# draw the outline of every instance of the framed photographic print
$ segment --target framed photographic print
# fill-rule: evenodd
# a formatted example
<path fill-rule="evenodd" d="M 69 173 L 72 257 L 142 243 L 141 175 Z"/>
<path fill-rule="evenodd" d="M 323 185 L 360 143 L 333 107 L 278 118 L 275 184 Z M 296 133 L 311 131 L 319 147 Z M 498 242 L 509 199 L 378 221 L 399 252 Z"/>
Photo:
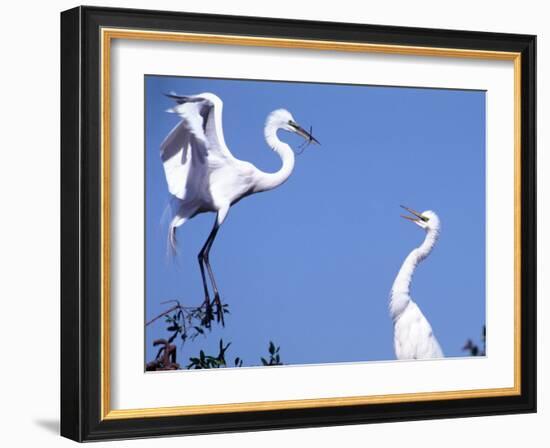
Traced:
<path fill-rule="evenodd" d="M 62 322 L 61 435 L 80 441 L 530 412 L 536 411 L 536 313 L 535 36 L 87 7 L 80 7 L 61 13 Z"/>

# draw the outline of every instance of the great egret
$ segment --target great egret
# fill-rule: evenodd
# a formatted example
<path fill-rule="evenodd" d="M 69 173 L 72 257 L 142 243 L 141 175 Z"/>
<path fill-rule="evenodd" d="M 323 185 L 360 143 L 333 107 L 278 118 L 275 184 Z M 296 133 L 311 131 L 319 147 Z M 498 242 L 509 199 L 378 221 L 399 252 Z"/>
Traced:
<path fill-rule="evenodd" d="M 218 290 L 209 259 L 209 253 L 219 228 L 226 217 L 230 207 L 248 195 L 273 189 L 284 183 L 292 173 L 295 162 L 295 156 L 290 146 L 279 140 L 276 132 L 280 129 L 296 133 L 306 139 L 308 143 L 319 143 L 312 135 L 297 124 L 290 112 L 280 109 L 273 111 L 267 118 L 264 130 L 265 138 L 269 147 L 279 155 L 282 161 L 282 167 L 276 173 L 265 173 L 248 162 L 239 160 L 233 156 L 225 144 L 222 126 L 222 111 L 223 103 L 220 98 L 211 93 L 187 96 L 181 96 L 173 93 L 166 95 L 178 103 L 167 112 L 177 113 L 182 120 L 174 127 L 161 144 L 160 151 L 169 190 L 173 196 L 172 205 L 172 219 L 169 225 L 168 236 L 169 251 L 176 252 L 176 229 L 188 220 L 201 213 L 214 211 L 217 215 L 212 229 L 198 256 L 205 297 L 204 304 L 208 309 L 211 303 L 205 275 L 205 267 L 209 276 L 214 295 L 213 303 L 217 306 L 218 319 L 221 314 L 223 323 L 223 312 Z M 247 129 L 245 124 L 242 129 L 245 133 Z"/>
<path fill-rule="evenodd" d="M 438 239 L 440 230 L 440 222 L 438 216 L 433 211 L 417 212 L 407 207 L 401 206 L 414 216 L 401 216 L 411 221 L 426 231 L 424 242 L 407 256 L 393 284 L 390 297 L 390 314 L 393 320 L 394 328 L 394 347 L 397 359 L 413 359 L 440 358 L 444 357 L 442 350 L 434 335 L 430 324 L 418 306 L 411 298 L 409 289 L 414 272 L 418 264 L 428 256 L 434 247 Z"/>

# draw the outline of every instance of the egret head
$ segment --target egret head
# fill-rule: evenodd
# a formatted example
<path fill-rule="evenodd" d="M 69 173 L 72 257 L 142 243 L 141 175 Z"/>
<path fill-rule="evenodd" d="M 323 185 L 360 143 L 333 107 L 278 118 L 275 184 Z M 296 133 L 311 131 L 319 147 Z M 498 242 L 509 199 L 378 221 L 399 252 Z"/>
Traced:
<path fill-rule="evenodd" d="M 278 109 L 270 113 L 266 121 L 266 130 L 274 130 L 281 129 L 298 134 L 310 143 L 312 142 L 320 144 L 316 138 L 311 135 L 311 131 L 309 132 L 302 128 L 294 119 L 291 113 L 284 109 Z"/>
<path fill-rule="evenodd" d="M 400 206 L 412 215 L 400 215 L 404 218 L 416 224 L 420 227 L 427 231 L 439 231 L 440 227 L 440 222 L 439 218 L 436 213 L 430 210 L 421 213 L 407 207 Z"/>

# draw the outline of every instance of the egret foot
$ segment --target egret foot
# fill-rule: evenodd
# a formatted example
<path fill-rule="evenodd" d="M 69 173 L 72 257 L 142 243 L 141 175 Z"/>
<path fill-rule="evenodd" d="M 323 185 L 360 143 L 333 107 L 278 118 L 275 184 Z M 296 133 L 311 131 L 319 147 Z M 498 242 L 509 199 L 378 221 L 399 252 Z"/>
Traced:
<path fill-rule="evenodd" d="M 214 310 L 212 306 L 212 302 L 210 300 L 209 296 L 206 296 L 202 304 L 200 305 L 199 309 L 202 315 L 201 321 L 201 325 L 209 329 L 211 328 L 211 323 L 214 319 Z"/>
<path fill-rule="evenodd" d="M 221 301 L 218 293 L 216 293 L 214 299 L 212 303 L 215 307 L 215 309 L 214 313 L 216 316 L 217 322 L 221 322 L 222 326 L 225 326 L 224 319 L 224 313 L 227 312 L 227 305 L 224 306 Z"/>

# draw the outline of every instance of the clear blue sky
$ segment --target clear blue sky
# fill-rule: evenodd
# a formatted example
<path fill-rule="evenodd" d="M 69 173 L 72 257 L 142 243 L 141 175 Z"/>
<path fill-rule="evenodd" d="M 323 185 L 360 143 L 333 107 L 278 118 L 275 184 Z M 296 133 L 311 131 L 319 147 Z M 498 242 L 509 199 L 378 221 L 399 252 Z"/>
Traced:
<path fill-rule="evenodd" d="M 178 350 L 178 363 L 185 364 L 202 349 L 215 356 L 220 337 L 233 343 L 227 358 L 242 357 L 246 365 L 258 365 L 260 356 L 266 356 L 270 339 L 280 346 L 284 364 L 346 362 L 394 359 L 392 322 L 388 314 L 388 295 L 395 276 L 405 256 L 425 238 L 422 229 L 400 218 L 400 203 L 421 211 L 432 209 L 439 214 L 442 224 L 441 239 L 429 258 L 418 267 L 411 293 L 429 320 L 447 356 L 464 356 L 461 348 L 468 337 L 478 341 L 485 318 L 485 92 L 454 90 L 146 76 L 146 320 L 167 308 L 159 302 L 174 298 L 190 305 L 199 305 L 203 298 L 197 255 L 213 224 L 214 214 L 201 214 L 178 229 L 180 253 L 175 264 L 166 263 L 166 222 L 160 222 L 169 197 L 159 154 L 159 144 L 178 121 L 178 116 L 164 112 L 173 103 L 162 93 L 173 91 L 182 94 L 215 93 L 224 101 L 223 122 L 226 144 L 237 158 L 251 162 L 265 171 L 277 171 L 281 165 L 278 156 L 266 146 L 262 132 L 266 116 L 275 108 L 287 108 L 304 128 L 313 127 L 313 133 L 323 146 L 310 146 L 297 160 L 295 170 L 287 182 L 275 190 L 251 196 L 233 206 L 212 248 L 211 260 L 223 301 L 231 305 L 225 329 L 215 325 L 206 338 L 199 337 Z M 167 335 L 164 321 L 160 320 L 146 328 L 146 361 L 153 358 L 152 340 Z M 280 130 L 280 137 L 296 148 L 303 140 Z"/>

